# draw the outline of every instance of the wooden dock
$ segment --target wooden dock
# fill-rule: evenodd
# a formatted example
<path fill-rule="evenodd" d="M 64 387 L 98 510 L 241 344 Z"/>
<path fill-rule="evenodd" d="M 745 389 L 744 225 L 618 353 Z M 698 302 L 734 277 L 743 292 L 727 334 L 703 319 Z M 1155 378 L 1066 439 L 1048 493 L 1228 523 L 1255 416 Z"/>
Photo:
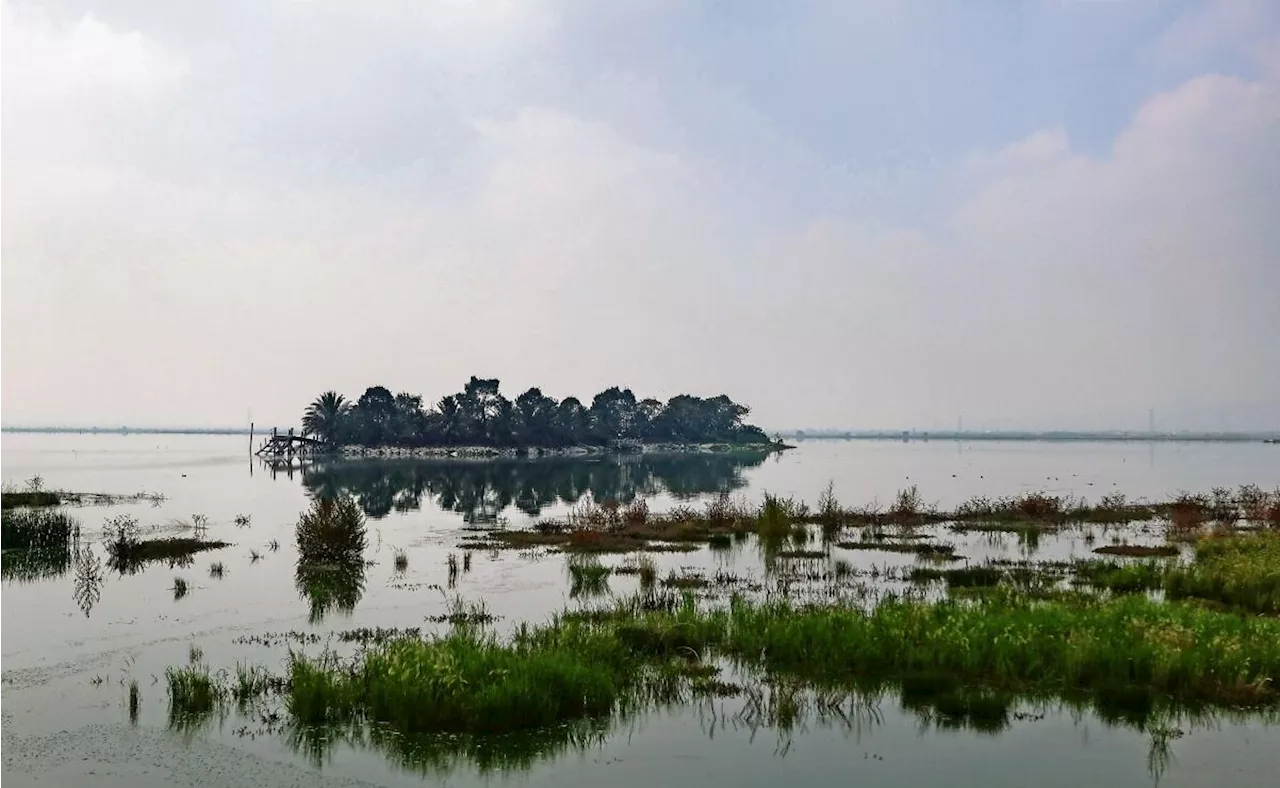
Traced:
<path fill-rule="evenodd" d="M 331 451 L 332 447 L 324 441 L 296 434 L 291 430 L 287 433 L 280 433 L 273 429 L 271 436 L 265 439 L 255 453 L 256 455 L 269 458 L 290 458 L 310 456 Z"/>

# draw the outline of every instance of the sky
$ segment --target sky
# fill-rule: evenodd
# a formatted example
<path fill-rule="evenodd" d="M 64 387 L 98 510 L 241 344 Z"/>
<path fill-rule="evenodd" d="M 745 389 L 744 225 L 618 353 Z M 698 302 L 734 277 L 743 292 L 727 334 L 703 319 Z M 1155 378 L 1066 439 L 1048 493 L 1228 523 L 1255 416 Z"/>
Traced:
<path fill-rule="evenodd" d="M 535 384 L 557 398 L 625 385 L 641 396 L 729 394 L 763 427 L 877 428 L 1011 428 L 1146 428 L 1149 408 L 1163 429 L 1280 429 L 1280 5 L 1269 0 L 1046 0 L 1042 2 L 561 0 L 110 2 L 3 2 L 0 35 L 2 414 L 4 425 L 294 425 L 313 396 L 331 388 L 355 397 L 372 384 L 439 399 L 475 375 L 500 378 L 509 397 Z"/>

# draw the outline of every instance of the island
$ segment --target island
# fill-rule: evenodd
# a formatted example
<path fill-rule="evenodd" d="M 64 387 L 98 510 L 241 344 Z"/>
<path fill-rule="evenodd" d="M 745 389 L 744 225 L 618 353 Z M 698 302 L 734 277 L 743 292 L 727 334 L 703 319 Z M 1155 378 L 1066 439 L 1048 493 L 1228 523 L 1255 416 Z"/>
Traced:
<path fill-rule="evenodd" d="M 630 389 L 613 386 L 595 395 L 588 406 L 572 395 L 560 401 L 533 387 L 511 400 L 501 393 L 499 379 L 472 376 L 461 392 L 444 396 L 431 408 L 419 394 L 394 393 L 382 385 L 368 388 L 354 403 L 334 390 L 319 395 L 304 411 L 300 436 L 273 436 L 274 441 L 294 447 L 301 442 L 314 451 L 341 451 L 348 454 L 397 454 L 479 456 L 592 453 L 616 451 L 704 451 L 777 450 L 789 447 L 744 420 L 751 411 L 724 395 L 706 398 L 681 393 L 663 402 L 655 398 L 638 399 Z"/>

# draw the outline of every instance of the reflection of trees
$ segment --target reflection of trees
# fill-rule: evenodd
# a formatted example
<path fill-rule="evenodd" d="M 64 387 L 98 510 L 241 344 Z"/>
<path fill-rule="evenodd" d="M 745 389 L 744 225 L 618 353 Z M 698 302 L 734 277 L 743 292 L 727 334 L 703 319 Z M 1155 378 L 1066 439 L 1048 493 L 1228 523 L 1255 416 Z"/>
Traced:
<path fill-rule="evenodd" d="M 508 506 L 535 517 L 543 508 L 559 503 L 574 503 L 588 493 L 597 500 L 616 500 L 624 503 L 638 497 L 667 493 L 679 498 L 739 489 L 747 484 L 743 470 L 761 465 L 768 453 L 664 455 L 516 460 L 465 461 L 412 458 L 341 460 L 323 460 L 301 467 L 302 482 L 313 498 L 336 497 L 343 494 L 355 495 L 366 514 L 379 519 L 393 511 L 417 511 L 426 495 L 440 508 L 462 514 L 466 523 L 492 524 Z"/>
<path fill-rule="evenodd" d="M 87 619 L 90 615 L 92 608 L 101 599 L 101 590 L 105 580 L 101 562 L 89 546 L 81 548 L 77 545 L 75 553 L 75 580 L 73 586 L 73 597 Z"/>
<path fill-rule="evenodd" d="M 365 567 L 363 561 L 351 561 L 329 564 L 310 564 L 299 561 L 296 568 L 295 583 L 300 596 L 310 604 L 309 622 L 313 624 L 321 623 L 329 612 L 336 610 L 349 615 L 362 597 L 365 583 Z"/>

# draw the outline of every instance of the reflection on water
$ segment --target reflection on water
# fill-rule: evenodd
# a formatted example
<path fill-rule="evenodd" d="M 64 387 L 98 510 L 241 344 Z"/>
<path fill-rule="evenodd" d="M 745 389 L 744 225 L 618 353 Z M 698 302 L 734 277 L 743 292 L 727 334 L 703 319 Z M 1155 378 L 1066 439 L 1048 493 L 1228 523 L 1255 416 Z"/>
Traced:
<path fill-rule="evenodd" d="M 343 494 L 354 495 L 367 515 L 379 519 L 394 511 L 415 511 L 421 508 L 424 496 L 440 509 L 460 513 L 468 524 L 493 524 L 507 507 L 513 506 L 529 516 L 538 516 L 543 508 L 561 503 L 573 504 L 589 493 L 597 501 L 614 500 L 626 503 L 636 498 L 667 494 L 679 498 L 737 490 L 748 485 L 744 471 L 761 465 L 768 456 L 766 452 L 724 454 L 660 455 L 522 460 L 468 461 L 429 459 L 402 459 L 322 460 L 301 465 L 267 466 L 275 473 L 300 474 L 303 485 L 314 498 L 335 498 Z"/>
<path fill-rule="evenodd" d="M 1050 718 L 1092 720 L 1108 729 L 1136 731 L 1148 739 L 1146 767 L 1157 785 L 1171 762 L 1171 742 L 1197 730 L 1209 730 L 1248 719 L 1246 713 L 1177 707 L 1118 714 L 1103 700 L 1081 696 L 1059 699 L 935 684 L 925 675 L 900 682 L 818 686 L 793 678 L 732 673 L 727 683 L 715 681 L 697 686 L 675 680 L 650 682 L 645 697 L 628 699 L 611 717 L 582 719 L 551 728 L 504 735 L 404 735 L 380 724 L 323 726 L 288 725 L 290 746 L 319 768 L 341 757 L 345 750 L 377 751 L 402 769 L 437 778 L 472 772 L 482 775 L 527 773 L 543 763 L 593 751 L 604 752 L 621 740 L 632 740 L 651 723 L 676 732 L 680 741 L 701 735 L 712 741 L 732 736 L 763 744 L 771 739 L 774 755 L 786 758 L 797 742 L 822 730 L 840 733 L 845 741 L 861 742 L 876 729 L 909 724 L 918 731 L 960 731 L 995 737 L 1016 724 L 1030 724 Z"/>
<path fill-rule="evenodd" d="M 338 747 L 373 750 L 382 753 L 400 768 L 426 775 L 447 776 L 460 771 L 475 770 L 481 774 L 523 772 L 530 770 L 539 763 L 569 753 L 580 753 L 603 745 L 615 725 L 611 721 L 588 718 L 552 728 L 514 734 L 483 736 L 448 734 L 405 736 L 380 725 L 318 726 L 291 725 L 289 741 L 294 750 L 305 756 L 318 768 L 333 759 Z"/>
<path fill-rule="evenodd" d="M 75 579 L 73 585 L 73 597 L 77 605 L 88 619 L 94 605 L 101 599 L 101 590 L 105 580 L 102 564 L 89 545 L 82 548 L 77 545 L 75 556 Z"/>
<path fill-rule="evenodd" d="M 4 581 L 24 583 L 61 577 L 70 567 L 72 556 L 72 548 L 68 543 L 60 546 L 38 547 L 5 550 L 0 561 L 0 574 Z"/>
<path fill-rule="evenodd" d="M 309 623 L 316 624 L 322 623 L 329 612 L 335 610 L 350 616 L 363 595 L 365 587 L 365 564 L 361 561 L 320 564 L 307 563 L 299 560 L 296 565 L 295 584 L 301 598 L 309 604 Z"/>

